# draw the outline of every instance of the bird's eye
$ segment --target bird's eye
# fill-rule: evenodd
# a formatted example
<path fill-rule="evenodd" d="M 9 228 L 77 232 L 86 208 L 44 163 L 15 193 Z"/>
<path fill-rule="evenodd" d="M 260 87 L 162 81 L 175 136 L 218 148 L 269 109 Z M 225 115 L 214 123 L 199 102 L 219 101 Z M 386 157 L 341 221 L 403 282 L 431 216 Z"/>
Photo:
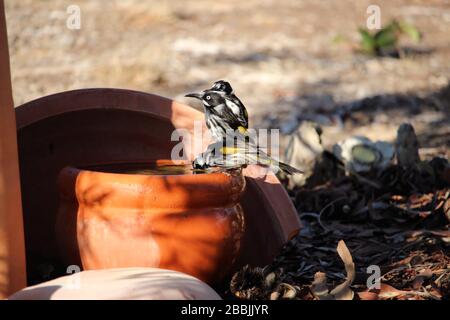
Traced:
<path fill-rule="evenodd" d="M 209 96 L 208 94 L 205 98 L 207 99 L 205 100 L 210 100 L 211 98 L 210 94 Z"/>

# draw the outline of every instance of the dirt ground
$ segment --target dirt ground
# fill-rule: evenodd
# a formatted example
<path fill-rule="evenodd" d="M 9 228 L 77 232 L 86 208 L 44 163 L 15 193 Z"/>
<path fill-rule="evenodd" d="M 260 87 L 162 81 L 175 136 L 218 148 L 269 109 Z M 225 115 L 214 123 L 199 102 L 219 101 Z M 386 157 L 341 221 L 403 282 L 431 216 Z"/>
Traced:
<path fill-rule="evenodd" d="M 352 133 L 363 133 L 372 138 L 393 140 L 399 122 L 408 121 L 415 125 L 422 147 L 435 147 L 450 144 L 448 108 L 449 101 L 442 102 L 434 96 L 448 85 L 450 76 L 450 2 L 434 0 L 404 0 L 378 1 L 381 11 L 381 21 L 386 25 L 393 17 L 413 24 L 424 34 L 418 52 L 403 59 L 390 58 L 374 59 L 355 54 L 353 49 L 359 38 L 357 27 L 366 25 L 366 10 L 371 1 L 259 0 L 237 1 L 170 0 L 154 1 L 123 0 L 119 1 L 7 0 L 6 6 L 15 103 L 18 105 L 41 96 L 65 90 L 88 87 L 119 87 L 145 91 L 176 98 L 186 102 L 182 97 L 184 93 L 208 87 L 213 81 L 223 78 L 229 80 L 248 108 L 253 127 L 281 128 L 287 133 L 301 119 L 313 119 L 325 127 L 324 142 L 330 144 Z M 333 115 L 355 105 L 364 107 L 363 117 L 381 106 L 388 109 L 354 125 L 338 126 Z M 81 29 L 73 30 L 66 28 L 67 6 L 77 4 L 81 10 Z M 414 46 L 406 40 L 404 46 Z M 445 153 L 442 146 L 438 152 Z"/>

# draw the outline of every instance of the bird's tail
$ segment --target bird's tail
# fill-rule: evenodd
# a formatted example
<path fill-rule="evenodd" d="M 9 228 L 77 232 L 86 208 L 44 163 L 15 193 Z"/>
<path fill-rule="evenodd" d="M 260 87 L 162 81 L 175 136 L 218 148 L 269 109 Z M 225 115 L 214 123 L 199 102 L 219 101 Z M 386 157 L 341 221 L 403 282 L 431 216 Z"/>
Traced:
<path fill-rule="evenodd" d="M 303 171 L 296 168 L 285 163 L 279 161 L 278 166 L 284 173 L 291 175 L 296 174 L 301 174 L 305 173 Z"/>

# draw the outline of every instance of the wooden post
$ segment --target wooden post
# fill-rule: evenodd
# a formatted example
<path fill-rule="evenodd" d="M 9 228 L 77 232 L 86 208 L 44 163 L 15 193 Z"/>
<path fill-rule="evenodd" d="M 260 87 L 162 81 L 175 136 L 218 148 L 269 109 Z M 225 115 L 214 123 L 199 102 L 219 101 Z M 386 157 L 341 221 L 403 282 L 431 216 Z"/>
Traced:
<path fill-rule="evenodd" d="M 20 183 L 18 160 L 16 124 L 15 117 L 10 76 L 9 57 L 4 6 L 3 0 L 0 0 L 0 299 L 5 298 L 16 291 L 21 289 L 26 286 L 26 271 L 24 238 Z"/>

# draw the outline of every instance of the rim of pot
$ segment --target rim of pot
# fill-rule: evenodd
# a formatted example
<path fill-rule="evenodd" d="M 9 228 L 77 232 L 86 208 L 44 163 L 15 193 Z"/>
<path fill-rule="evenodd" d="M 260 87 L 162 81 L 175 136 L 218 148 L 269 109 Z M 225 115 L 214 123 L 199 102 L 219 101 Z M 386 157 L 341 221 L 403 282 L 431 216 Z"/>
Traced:
<path fill-rule="evenodd" d="M 150 175 L 135 173 L 114 173 L 91 170 L 87 168 L 68 166 L 60 171 L 57 184 L 60 196 L 64 199 L 76 199 L 79 204 L 90 206 L 113 207 L 140 207 L 144 209 L 159 209 L 185 210 L 199 208 L 213 208 L 232 207 L 237 203 L 245 187 L 245 179 L 240 169 L 236 171 L 178 175 Z M 173 162 L 169 160 L 158 160 L 157 165 L 166 165 Z"/>

